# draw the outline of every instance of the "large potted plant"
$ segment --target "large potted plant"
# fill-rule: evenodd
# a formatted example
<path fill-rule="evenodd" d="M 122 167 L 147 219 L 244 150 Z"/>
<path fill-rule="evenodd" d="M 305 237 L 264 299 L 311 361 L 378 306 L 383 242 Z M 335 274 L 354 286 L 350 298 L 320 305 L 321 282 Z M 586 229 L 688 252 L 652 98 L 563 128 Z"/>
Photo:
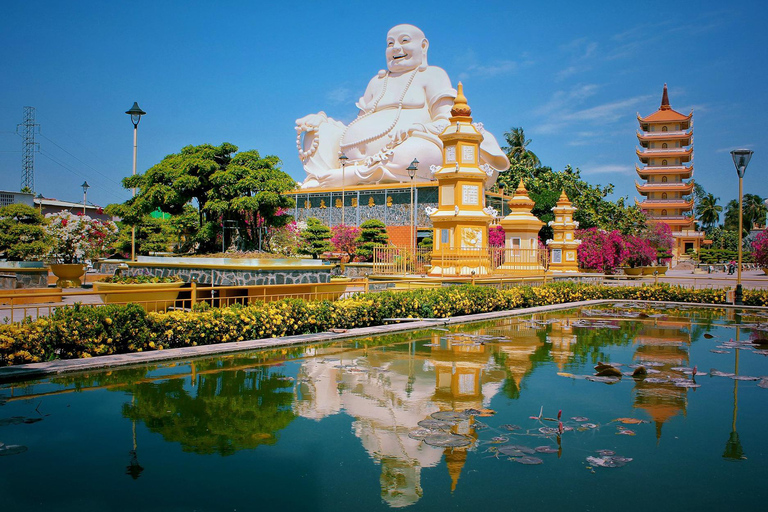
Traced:
<path fill-rule="evenodd" d="M 115 275 L 93 283 L 94 291 L 100 294 L 103 303 L 136 303 L 140 305 L 147 311 L 163 311 L 169 307 L 174 305 L 183 284 L 182 279 L 176 276 L 158 277 L 151 275 L 126 276 Z"/>
<path fill-rule="evenodd" d="M 52 245 L 49 255 L 51 262 L 50 268 L 54 275 L 58 278 L 57 285 L 62 288 L 77 287 L 81 286 L 81 277 L 85 274 L 84 245 L 86 237 L 86 223 L 83 215 L 75 215 L 68 211 L 62 211 L 46 215 L 46 230 L 52 241 Z"/>

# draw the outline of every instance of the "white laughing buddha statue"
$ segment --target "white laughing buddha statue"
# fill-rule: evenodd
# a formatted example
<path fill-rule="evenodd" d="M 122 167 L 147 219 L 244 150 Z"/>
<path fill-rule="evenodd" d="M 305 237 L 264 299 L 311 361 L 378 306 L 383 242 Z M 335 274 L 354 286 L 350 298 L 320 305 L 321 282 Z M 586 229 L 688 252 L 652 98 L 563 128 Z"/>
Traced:
<path fill-rule="evenodd" d="M 296 121 L 297 143 L 300 157 L 307 175 L 301 189 L 340 187 L 343 180 L 345 186 L 410 181 L 407 169 L 415 157 L 419 162 L 418 171 L 414 181 L 430 181 L 432 173 L 431 168 L 442 163 L 442 143 L 438 136 L 449 124 L 450 112 L 457 93 L 452 87 L 447 73 L 441 68 L 427 65 L 428 41 L 420 29 L 412 25 L 402 24 L 394 27 L 388 32 L 386 52 L 387 70 L 383 70 L 371 79 L 363 95 L 356 104 L 360 111 L 357 117 L 347 125 L 328 117 L 324 112 L 308 115 Z M 481 146 L 480 164 L 488 164 L 497 171 L 506 170 L 510 164 L 493 135 L 483 130 L 479 122 L 476 127 L 484 136 Z M 338 157 L 343 153 L 348 159 L 343 171 Z M 487 184 L 495 182 L 496 172 Z"/>

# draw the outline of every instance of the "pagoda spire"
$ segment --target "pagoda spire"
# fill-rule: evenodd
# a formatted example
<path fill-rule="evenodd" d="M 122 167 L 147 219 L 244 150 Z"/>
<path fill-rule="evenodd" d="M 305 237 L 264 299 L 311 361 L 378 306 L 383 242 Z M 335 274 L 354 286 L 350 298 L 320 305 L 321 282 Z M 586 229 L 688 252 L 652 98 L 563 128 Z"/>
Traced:
<path fill-rule="evenodd" d="M 671 108 L 669 102 L 667 84 L 665 83 L 664 85 L 662 98 L 661 103 L 660 110 L 670 110 Z"/>

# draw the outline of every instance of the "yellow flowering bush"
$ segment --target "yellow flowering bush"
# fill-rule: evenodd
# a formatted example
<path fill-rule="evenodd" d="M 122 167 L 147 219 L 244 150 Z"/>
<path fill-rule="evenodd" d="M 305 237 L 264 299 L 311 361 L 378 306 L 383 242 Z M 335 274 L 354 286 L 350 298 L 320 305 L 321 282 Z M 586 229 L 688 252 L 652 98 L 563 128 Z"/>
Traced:
<path fill-rule="evenodd" d="M 467 285 L 396 292 L 392 291 L 356 295 L 336 302 L 292 299 L 216 308 L 201 305 L 192 311 L 146 312 L 138 305 L 108 305 L 95 307 L 78 304 L 71 308 L 59 308 L 49 317 L 17 324 L 0 325 L 0 366 L 69 358 L 79 358 L 110 354 L 231 342 L 327 331 L 332 328 L 350 328 L 380 325 L 388 318 L 445 318 L 453 316 L 598 299 L 647 300 L 719 304 L 726 304 L 726 289 L 693 289 L 665 284 L 626 287 L 561 282 L 540 286 L 524 286 L 505 289 Z M 744 305 L 768 306 L 768 290 L 745 290 Z"/>

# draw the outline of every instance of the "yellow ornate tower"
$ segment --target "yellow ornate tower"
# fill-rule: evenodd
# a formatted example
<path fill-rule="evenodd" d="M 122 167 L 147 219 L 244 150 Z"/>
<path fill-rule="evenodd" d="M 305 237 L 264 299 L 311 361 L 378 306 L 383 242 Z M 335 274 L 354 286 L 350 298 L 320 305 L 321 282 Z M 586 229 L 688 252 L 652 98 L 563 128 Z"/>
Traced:
<path fill-rule="evenodd" d="M 545 251 L 539 249 L 538 233 L 544 223 L 530 212 L 535 205 L 534 201 L 529 198 L 522 179 L 521 180 L 512 199 L 508 202 L 511 212 L 499 222 L 505 232 L 505 246 L 503 264 L 499 266 L 498 270 L 509 273 L 534 274 L 543 273 L 545 269 L 543 256 Z"/>
<path fill-rule="evenodd" d="M 571 204 L 564 190 L 552 210 L 556 219 L 547 223 L 553 230 L 553 239 L 546 241 L 549 251 L 549 273 L 578 272 L 577 250 L 582 241 L 575 239 L 575 230 L 579 223 L 573 220 L 573 213 L 577 210 Z"/>
<path fill-rule="evenodd" d="M 483 169 L 479 167 L 479 146 L 484 137 L 472 124 L 471 110 L 463 94 L 463 85 L 459 81 L 458 92 L 451 114 L 450 125 L 439 135 L 444 145 L 442 166 L 434 173 L 439 189 L 438 209 L 429 212 L 434 227 L 431 276 L 482 275 L 489 273 L 488 227 L 492 219 L 485 204 L 485 184 L 492 172 L 492 168 Z"/>
<path fill-rule="evenodd" d="M 694 180 L 685 181 L 693 176 L 693 142 L 692 113 L 684 115 L 672 109 L 669 103 L 667 87 L 665 83 L 660 107 L 657 111 L 646 117 L 637 116 L 640 127 L 637 135 L 641 148 L 636 149 L 636 154 L 644 166 L 635 165 L 638 175 L 645 183 L 636 183 L 637 191 L 646 198 L 637 203 L 649 216 L 653 222 L 663 222 L 669 225 L 675 238 L 673 257 L 677 260 L 690 249 L 698 250 L 705 234 L 694 230 L 694 219 L 691 214 L 695 202 L 689 197 L 693 190 Z"/>

